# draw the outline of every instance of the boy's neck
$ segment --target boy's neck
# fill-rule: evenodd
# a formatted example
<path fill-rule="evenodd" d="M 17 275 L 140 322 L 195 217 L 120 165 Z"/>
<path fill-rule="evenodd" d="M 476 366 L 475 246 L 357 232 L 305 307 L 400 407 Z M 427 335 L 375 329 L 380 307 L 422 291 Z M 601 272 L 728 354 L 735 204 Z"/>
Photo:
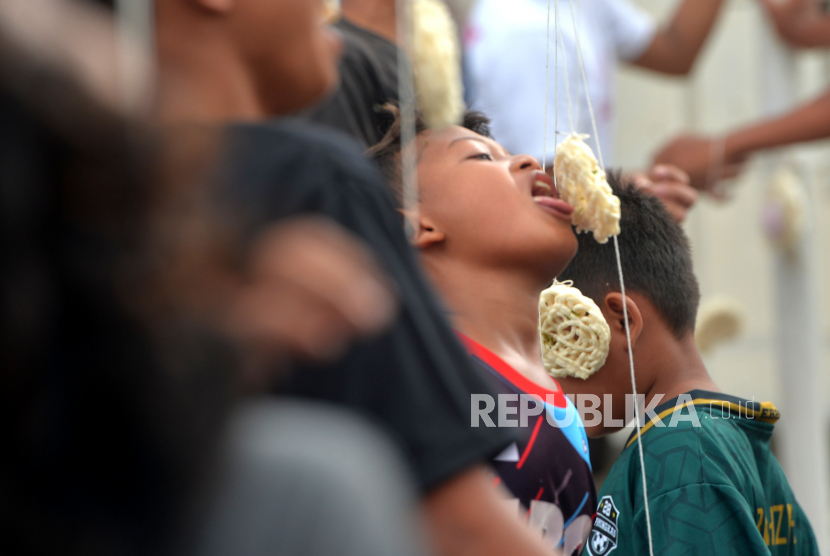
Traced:
<path fill-rule="evenodd" d="M 441 268 L 424 261 L 433 281 L 447 304 L 452 308 L 451 319 L 455 328 L 494 353 L 527 378 L 549 389 L 557 389 L 556 384 L 546 373 L 542 364 L 540 343 L 538 333 L 538 296 L 547 283 L 526 274 L 490 268 L 471 268 L 458 261 L 443 261 Z"/>
<path fill-rule="evenodd" d="M 678 339 L 667 329 L 662 327 L 656 338 L 651 339 L 650 345 L 641 345 L 642 352 L 650 356 L 635 358 L 635 365 L 639 364 L 644 367 L 637 374 L 655 377 L 645 393 L 646 405 L 658 394 L 664 394 L 660 404 L 692 390 L 720 391 L 708 373 L 694 341 L 694 335 L 690 332 Z M 639 350 L 635 346 L 635 354 Z"/>
<path fill-rule="evenodd" d="M 396 43 L 397 28 L 395 0 L 341 0 L 341 10 L 343 17 L 351 22 L 384 38 L 391 42 Z"/>
<path fill-rule="evenodd" d="M 266 112 L 258 97 L 253 78 L 235 56 L 232 50 L 212 40 L 184 40 L 181 36 L 160 29 L 158 38 L 159 66 L 158 76 L 159 82 L 156 109 L 157 120 L 165 124 L 192 122 L 219 123 L 223 122 L 260 120 L 266 117 Z"/>

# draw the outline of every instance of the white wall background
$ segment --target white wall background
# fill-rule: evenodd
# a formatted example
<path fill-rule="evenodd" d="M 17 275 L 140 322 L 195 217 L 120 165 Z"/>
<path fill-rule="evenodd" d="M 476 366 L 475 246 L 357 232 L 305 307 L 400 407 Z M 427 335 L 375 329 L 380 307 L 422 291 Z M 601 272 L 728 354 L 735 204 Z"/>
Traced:
<path fill-rule="evenodd" d="M 735 182 L 731 201 L 725 203 L 701 199 L 685 226 L 693 245 L 694 259 L 704 301 L 716 295 L 728 295 L 740 303 L 746 316 L 744 332 L 738 339 L 722 345 L 704 358 L 708 368 L 723 391 L 742 397 L 773 401 L 782 412 L 782 424 L 793 407 L 787 407 L 782 391 L 787 379 L 779 369 L 779 345 L 776 334 L 776 304 L 775 257 L 760 228 L 760 214 L 766 187 L 763 158 L 757 156 L 742 177 Z M 627 168 L 647 167 L 653 153 L 666 141 L 681 131 L 720 133 L 763 116 L 761 41 L 771 32 L 760 6 L 751 0 L 728 0 L 725 11 L 690 77 L 683 79 L 661 77 L 638 69 L 621 68 L 618 89 L 616 151 L 618 164 Z M 830 436 L 830 380 L 826 374 L 830 367 L 830 258 L 830 141 L 788 149 L 785 155 L 796 162 L 813 197 L 814 223 L 817 247 L 810 252 L 818 261 L 820 292 L 812 307 L 823 322 L 819 404 L 811 410 L 820 422 L 825 440 Z M 830 51 L 799 52 L 795 57 L 797 98 L 807 99 L 830 85 Z M 632 0 L 665 21 L 676 7 L 676 0 Z M 812 523 L 826 552 L 830 545 L 830 522 Z M 789 474 L 797 471 L 792 454 L 780 454 Z M 801 501 L 816 494 L 795 491 Z M 810 501 L 823 507 L 830 505 L 830 500 Z M 823 469 L 825 476 L 830 478 L 830 469 Z"/>

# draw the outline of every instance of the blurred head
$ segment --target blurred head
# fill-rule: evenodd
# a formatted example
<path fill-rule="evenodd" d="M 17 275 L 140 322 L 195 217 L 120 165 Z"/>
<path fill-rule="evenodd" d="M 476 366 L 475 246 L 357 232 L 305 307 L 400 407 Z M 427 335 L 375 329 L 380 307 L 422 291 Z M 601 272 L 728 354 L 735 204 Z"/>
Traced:
<path fill-rule="evenodd" d="M 699 300 L 699 289 L 692 267 L 691 251 L 687 237 L 659 200 L 640 191 L 632 184 L 621 184 L 619 174 L 609 174 L 608 181 L 621 203 L 621 232 L 618 238 L 627 299 L 627 307 L 639 394 L 655 381 L 657 372 L 672 372 L 659 364 L 659 353 L 668 348 L 668 343 L 685 341 L 693 333 Z M 622 419 L 625 415 L 625 395 L 631 393 L 629 361 L 617 265 L 613 243 L 598 244 L 591 234 L 579 234 L 579 252 L 558 277 L 560 281 L 569 280 L 600 307 L 611 329 L 611 345 L 606 364 L 587 380 L 575 378 L 558 379 L 565 393 L 604 395 L 613 395 L 613 417 Z M 601 426 L 587 429 L 590 435 L 597 436 L 614 430 Z"/>
<path fill-rule="evenodd" d="M 428 267 L 449 259 L 466 263 L 471 267 L 528 268 L 549 280 L 564 268 L 573 256 L 576 248 L 576 239 L 570 224 L 570 206 L 558 199 L 552 181 L 542 172 L 539 162 L 529 155 L 513 155 L 490 137 L 487 118 L 476 112 L 467 112 L 462 124 L 440 130 L 426 129 L 419 124 L 416 142 L 417 154 L 417 178 L 419 190 L 419 221 L 412 224 L 417 231 L 414 241 Z M 398 200 L 402 204 L 400 133 L 397 117 L 383 140 L 370 151 L 381 167 Z"/>
<path fill-rule="evenodd" d="M 160 35 L 181 47 L 197 51 L 210 45 L 224 50 L 222 60 L 231 59 L 243 67 L 249 78 L 258 99 L 269 114 L 284 114 L 294 112 L 319 100 L 335 86 L 337 79 L 337 61 L 341 47 L 340 40 L 323 22 L 324 11 L 323 0 L 165 0 L 157 3 L 157 12 Z"/>

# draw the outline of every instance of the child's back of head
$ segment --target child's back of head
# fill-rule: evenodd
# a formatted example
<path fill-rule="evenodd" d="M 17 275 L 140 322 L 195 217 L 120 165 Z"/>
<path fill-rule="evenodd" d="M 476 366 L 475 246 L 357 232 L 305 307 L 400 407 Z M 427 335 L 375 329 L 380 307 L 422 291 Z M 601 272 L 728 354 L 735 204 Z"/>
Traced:
<path fill-rule="evenodd" d="M 621 232 L 618 239 L 626 293 L 636 292 L 648 299 L 671 332 L 679 338 L 693 331 L 700 296 L 698 284 L 693 271 L 689 241 L 682 229 L 672 218 L 658 199 L 641 192 L 633 184 L 623 183 L 618 173 L 609 173 L 608 181 L 621 203 Z M 569 280 L 586 295 L 600 304 L 607 293 L 620 290 L 617 264 L 613 242 L 598 244 L 591 234 L 578 234 L 578 253 L 558 278 L 560 281 Z"/>
<path fill-rule="evenodd" d="M 699 288 L 693 271 L 689 242 L 683 231 L 658 200 L 640 191 L 632 184 L 622 183 L 618 174 L 610 173 L 608 180 L 621 205 L 619 249 L 626 296 L 622 297 L 614 243 L 598 244 L 590 234 L 579 234 L 577 255 L 557 278 L 561 281 L 572 281 L 573 285 L 595 301 L 610 327 L 610 346 L 603 366 L 586 379 L 566 377 L 559 380 L 563 389 L 567 394 L 596 396 L 598 409 L 613 419 L 594 423 L 588 418 L 585 423 L 589 436 L 598 436 L 619 430 L 630 417 L 628 406 L 632 388 L 630 364 L 633 360 L 637 393 L 644 395 L 647 404 L 653 399 L 671 398 L 692 388 L 717 390 L 696 348 L 693 335 L 699 298 Z"/>

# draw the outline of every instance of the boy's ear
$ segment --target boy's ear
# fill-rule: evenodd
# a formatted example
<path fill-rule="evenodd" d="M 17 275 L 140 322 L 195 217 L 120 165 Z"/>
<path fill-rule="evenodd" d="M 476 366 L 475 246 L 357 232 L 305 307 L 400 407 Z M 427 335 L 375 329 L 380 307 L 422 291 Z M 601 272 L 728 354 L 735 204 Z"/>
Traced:
<path fill-rule="evenodd" d="M 233 9 L 236 0 L 189 0 L 199 7 L 207 11 L 219 14 L 225 14 L 229 12 Z"/>
<path fill-rule="evenodd" d="M 401 210 L 401 213 L 407 221 L 407 226 L 409 230 L 414 230 L 410 237 L 410 241 L 413 246 L 418 249 L 425 249 L 434 245 L 441 243 L 445 240 L 445 234 L 438 229 L 435 225 L 428 217 L 424 217 L 422 213 L 416 215 L 413 211 Z"/>
<path fill-rule="evenodd" d="M 609 326 L 613 332 L 617 332 L 625 339 L 625 325 L 622 294 L 618 292 L 610 292 L 605 297 L 604 302 Z M 629 296 L 625 296 L 632 347 L 635 345 L 643 329 L 643 319 L 642 314 L 638 306 Z M 627 351 L 627 344 L 625 348 Z"/>

